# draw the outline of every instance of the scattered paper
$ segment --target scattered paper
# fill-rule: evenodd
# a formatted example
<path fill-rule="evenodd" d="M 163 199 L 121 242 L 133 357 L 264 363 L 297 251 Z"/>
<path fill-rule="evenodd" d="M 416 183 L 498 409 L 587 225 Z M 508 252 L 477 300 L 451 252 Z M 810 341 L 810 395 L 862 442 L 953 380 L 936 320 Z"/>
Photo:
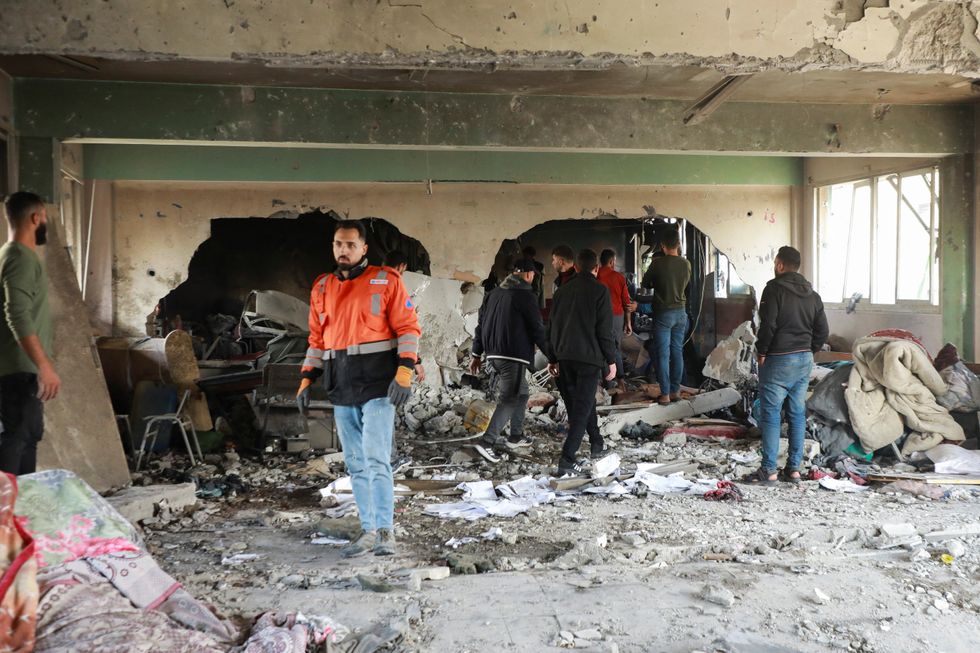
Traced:
<path fill-rule="evenodd" d="M 761 460 L 761 458 L 756 452 L 751 452 L 742 454 L 735 452 L 730 452 L 729 455 L 730 460 L 737 463 L 744 464 L 752 464 Z"/>
<path fill-rule="evenodd" d="M 833 491 L 841 492 L 860 493 L 868 490 L 869 486 L 861 486 L 856 484 L 849 480 L 845 480 L 835 479 L 825 475 L 818 480 L 820 486 Z"/>
<path fill-rule="evenodd" d="M 348 544 L 351 540 L 326 536 L 321 536 L 312 538 L 311 543 L 317 545 L 323 545 L 342 546 Z"/>
<path fill-rule="evenodd" d="M 925 452 L 926 456 L 935 463 L 935 472 L 939 474 L 980 474 L 980 452 L 966 449 L 956 445 L 940 444 Z"/>
<path fill-rule="evenodd" d="M 489 516 L 511 518 L 541 504 L 555 502 L 555 493 L 549 489 L 549 478 L 536 480 L 528 476 L 498 486 L 495 491 L 490 481 L 463 483 L 458 486 L 464 493 L 464 501 L 441 504 L 427 504 L 424 509 L 424 513 L 446 519 L 459 519 L 474 520 Z M 497 492 L 504 498 L 497 499 Z"/>
<path fill-rule="evenodd" d="M 454 550 L 466 544 L 474 543 L 478 541 L 478 538 L 466 536 L 461 538 L 453 537 L 446 541 L 445 545 L 454 549 Z"/>
<path fill-rule="evenodd" d="M 463 491 L 463 498 L 467 501 L 497 501 L 497 496 L 491 481 L 477 481 L 475 482 L 464 482 L 456 487 Z"/>
<path fill-rule="evenodd" d="M 622 460 L 618 454 L 612 453 L 593 463 L 592 478 L 603 478 L 615 474 L 619 468 Z"/>
<path fill-rule="evenodd" d="M 503 533 L 501 528 L 497 527 L 492 527 L 487 531 L 481 534 L 481 536 L 484 540 L 491 541 L 498 539 L 502 536 Z"/>
<path fill-rule="evenodd" d="M 222 558 L 222 565 L 229 566 L 236 566 L 247 562 L 251 562 L 262 558 L 262 554 L 250 553 L 239 553 L 231 556 Z"/>
<path fill-rule="evenodd" d="M 332 482 L 325 488 L 319 490 L 322 499 L 329 500 L 329 502 L 323 502 L 330 507 L 324 509 L 325 515 L 332 518 L 338 518 L 357 513 L 357 509 L 353 494 L 352 481 L 351 476 L 345 476 L 337 479 Z"/>

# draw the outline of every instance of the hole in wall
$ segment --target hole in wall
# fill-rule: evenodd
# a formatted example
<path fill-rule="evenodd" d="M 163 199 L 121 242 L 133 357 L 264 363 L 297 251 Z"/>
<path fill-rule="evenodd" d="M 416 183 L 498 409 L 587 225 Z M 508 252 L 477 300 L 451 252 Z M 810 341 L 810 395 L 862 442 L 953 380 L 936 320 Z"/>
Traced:
<path fill-rule="evenodd" d="M 187 279 L 159 300 L 156 321 L 165 334 L 176 324 L 194 334 L 210 315 L 220 314 L 237 317 L 241 314 L 244 300 L 251 290 L 277 290 L 307 302 L 314 279 L 322 273 L 332 271 L 336 266 L 332 253 L 332 237 L 335 223 L 346 218 L 332 211 L 317 211 L 301 214 L 281 213 L 265 218 L 216 218 L 211 221 L 211 235 L 197 249 L 189 262 Z M 370 217 L 362 220 L 367 228 L 368 259 L 370 264 L 380 265 L 388 251 L 399 250 L 406 254 L 410 271 L 430 274 L 430 257 L 422 242 L 401 233 L 399 229 L 385 219 Z"/>
<path fill-rule="evenodd" d="M 669 230 L 680 231 L 683 254 L 692 264 L 692 280 L 687 291 L 687 307 L 691 328 L 685 350 L 688 385 L 699 385 L 703 380 L 700 374 L 705 359 L 721 340 L 728 336 L 742 323 L 753 318 L 756 305 L 755 289 L 743 281 L 726 255 L 715 247 L 709 238 L 688 220 L 655 215 L 641 218 L 621 218 L 610 216 L 587 220 L 581 219 L 552 220 L 539 224 L 515 238 L 502 240 L 492 267 L 483 283 L 485 289 L 491 289 L 506 277 L 514 262 L 527 247 L 535 250 L 535 258 L 544 268 L 541 303 L 543 315 L 547 320 L 556 274 L 550 254 L 557 245 L 568 245 L 575 253 L 584 248 L 591 248 L 598 254 L 606 248 L 616 251 L 617 269 L 625 274 L 632 297 L 650 292 L 637 288 L 654 258 L 662 255 L 660 244 L 663 234 Z M 640 304 L 640 314 L 650 315 L 649 305 Z"/>

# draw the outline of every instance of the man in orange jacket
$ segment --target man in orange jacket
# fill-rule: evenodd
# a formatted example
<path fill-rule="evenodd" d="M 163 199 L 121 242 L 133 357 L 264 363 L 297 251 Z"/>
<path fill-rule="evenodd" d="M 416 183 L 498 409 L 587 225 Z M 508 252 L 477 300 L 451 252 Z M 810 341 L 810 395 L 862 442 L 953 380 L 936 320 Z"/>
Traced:
<path fill-rule="evenodd" d="M 302 379 L 297 398 L 302 409 L 309 405 L 310 385 L 322 376 L 334 413 L 361 521 L 362 533 L 340 551 L 344 557 L 361 556 L 372 550 L 377 555 L 392 555 L 396 552 L 393 525 L 393 485 L 390 458 L 395 408 L 409 399 L 421 332 L 414 307 L 398 273 L 390 268 L 367 265 L 366 228 L 361 221 L 345 220 L 337 224 L 333 240 L 333 253 L 338 269 L 316 278 L 311 294 L 309 324 L 309 345 L 302 369 Z"/>

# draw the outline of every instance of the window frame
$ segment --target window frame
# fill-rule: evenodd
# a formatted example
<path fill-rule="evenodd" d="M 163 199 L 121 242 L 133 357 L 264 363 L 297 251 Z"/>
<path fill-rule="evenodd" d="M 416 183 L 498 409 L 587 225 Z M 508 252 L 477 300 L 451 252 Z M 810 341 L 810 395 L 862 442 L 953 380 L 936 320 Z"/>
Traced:
<path fill-rule="evenodd" d="M 865 307 L 865 311 L 884 313 L 891 312 L 907 313 L 913 311 L 928 314 L 942 314 L 942 268 L 943 250 L 941 234 L 943 207 L 939 162 L 923 164 L 919 162 L 913 166 L 888 170 L 869 175 L 865 174 L 832 179 L 812 187 L 811 196 L 813 205 L 811 234 L 814 286 L 819 292 L 821 267 L 820 252 L 821 191 L 835 185 L 849 183 L 858 184 L 863 182 L 869 185 L 871 194 L 870 203 L 869 275 L 869 296 L 862 297 L 858 307 Z M 932 172 L 930 188 L 934 198 L 930 205 L 929 219 L 930 231 L 930 250 L 934 259 L 930 262 L 929 300 L 898 299 L 899 274 L 895 280 L 895 301 L 891 303 L 877 303 L 873 301 L 878 238 L 878 182 L 892 176 L 897 176 L 896 195 L 896 265 L 898 265 L 902 242 L 900 224 L 902 205 L 901 178 Z M 833 302 L 822 296 L 825 307 L 832 309 L 845 309 L 849 302 L 849 297 Z M 937 303 L 932 303 L 932 296 L 937 297 Z"/>

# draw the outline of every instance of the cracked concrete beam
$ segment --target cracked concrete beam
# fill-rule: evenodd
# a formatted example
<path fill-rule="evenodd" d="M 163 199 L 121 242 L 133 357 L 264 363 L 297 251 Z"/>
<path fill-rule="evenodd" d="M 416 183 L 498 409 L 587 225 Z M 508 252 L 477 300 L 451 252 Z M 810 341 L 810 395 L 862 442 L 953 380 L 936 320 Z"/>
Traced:
<path fill-rule="evenodd" d="M 259 61 L 277 65 L 479 68 L 490 65 L 535 68 L 563 67 L 600 68 L 614 64 L 696 64 L 726 72 L 753 72 L 775 68 L 791 71 L 815 67 L 845 70 L 889 70 L 911 72 L 935 69 L 935 55 L 920 63 L 915 56 L 896 61 L 877 56 L 902 44 L 894 30 L 881 25 L 881 12 L 889 12 L 907 31 L 923 12 L 966 12 L 963 3 L 938 0 L 739 0 L 688 0 L 683 3 L 647 3 L 641 13 L 620 0 L 516 0 L 502 6 L 478 0 L 435 0 L 327 3 L 285 3 L 268 0 L 199 3 L 188 0 L 137 0 L 99 3 L 94 9 L 90 0 L 0 0 L 0 52 L 18 54 L 92 55 L 139 61 L 170 59 L 221 61 Z M 944 38 L 935 47 L 949 52 L 938 58 L 949 71 L 973 75 L 980 67 L 972 51 Z M 828 56 L 826 50 L 846 32 L 849 51 L 864 53 L 861 57 Z M 851 28 L 870 20 L 871 27 Z"/>

